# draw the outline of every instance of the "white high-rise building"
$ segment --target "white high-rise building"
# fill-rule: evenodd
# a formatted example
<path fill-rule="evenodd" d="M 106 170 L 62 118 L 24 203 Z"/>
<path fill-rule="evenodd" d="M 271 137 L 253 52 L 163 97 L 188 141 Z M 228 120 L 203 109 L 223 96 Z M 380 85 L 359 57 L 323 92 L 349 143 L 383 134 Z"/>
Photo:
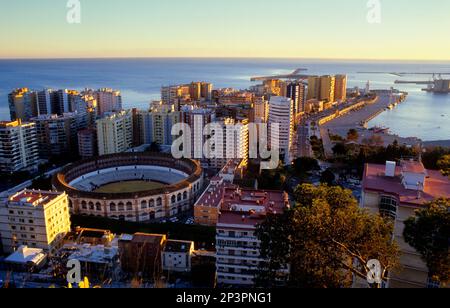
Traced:
<path fill-rule="evenodd" d="M 222 151 L 220 157 L 205 160 L 208 164 L 208 168 L 221 169 L 232 159 L 241 159 L 244 166 L 247 166 L 249 155 L 249 123 L 248 119 L 238 120 L 231 118 L 226 118 L 218 122 L 222 128 L 223 137 L 222 144 L 218 145 L 214 145 L 214 150 L 219 150 L 219 145 Z"/>
<path fill-rule="evenodd" d="M 131 111 L 124 111 L 108 116 L 102 119 L 97 120 L 97 127 L 98 147 L 99 155 L 105 155 L 125 152 L 133 147 L 133 117 Z"/>
<path fill-rule="evenodd" d="M 269 110 L 269 118 L 268 122 L 269 126 L 269 145 L 273 141 L 278 143 L 278 145 L 281 151 L 285 156 L 285 162 L 288 164 L 290 161 L 290 153 L 293 142 L 294 136 L 294 126 L 295 124 L 293 102 L 290 98 L 276 96 L 270 99 Z M 275 123 L 279 125 L 279 132 L 280 133 L 276 134 L 273 128 Z"/>
<path fill-rule="evenodd" d="M 6 199 L 0 201 L 0 239 L 5 253 L 12 253 L 21 246 L 25 246 L 42 249 L 48 252 L 52 252 L 60 246 L 65 236 L 70 230 L 71 227 L 68 203 L 69 203 L 67 193 L 28 190 L 24 190 L 11 195 Z"/>
<path fill-rule="evenodd" d="M 36 169 L 38 165 L 39 154 L 38 149 L 37 132 L 35 123 L 23 123 L 19 120 L 12 122 L 0 122 L 0 171 L 3 172 L 10 173 L 25 170 Z"/>

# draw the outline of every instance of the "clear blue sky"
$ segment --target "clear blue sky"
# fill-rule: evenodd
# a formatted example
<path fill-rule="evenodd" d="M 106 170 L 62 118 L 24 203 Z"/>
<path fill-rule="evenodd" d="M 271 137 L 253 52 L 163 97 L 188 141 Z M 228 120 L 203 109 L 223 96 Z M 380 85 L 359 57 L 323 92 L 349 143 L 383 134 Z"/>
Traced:
<path fill-rule="evenodd" d="M 370 24 L 366 21 L 368 0 L 195 0 L 81 0 L 81 24 L 70 24 L 66 22 L 67 0 L 0 0 L 0 58 L 81 57 L 289 57 L 319 58 L 450 60 L 450 0 L 419 1 L 403 0 L 381 0 L 381 24 Z"/>

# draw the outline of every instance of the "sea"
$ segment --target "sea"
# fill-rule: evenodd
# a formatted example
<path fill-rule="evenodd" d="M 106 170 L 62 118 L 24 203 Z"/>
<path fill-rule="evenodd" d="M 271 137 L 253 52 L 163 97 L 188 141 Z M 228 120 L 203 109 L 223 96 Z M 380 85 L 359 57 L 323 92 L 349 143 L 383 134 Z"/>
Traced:
<path fill-rule="evenodd" d="M 81 90 L 85 88 L 99 88 L 106 87 L 121 90 L 125 109 L 135 107 L 142 109 L 147 109 L 151 100 L 159 100 L 161 86 L 199 81 L 213 82 L 215 88 L 233 87 L 239 89 L 246 89 L 255 84 L 249 80 L 254 76 L 263 76 L 289 73 L 299 68 L 307 69 L 304 74 L 347 74 L 349 79 L 349 87 L 359 87 L 364 89 L 369 80 L 371 89 L 388 89 L 392 87 L 409 93 L 407 101 L 391 111 L 386 111 L 369 123 L 369 126 L 380 126 L 389 128 L 391 132 L 402 137 L 417 137 L 425 141 L 450 140 L 450 95 L 428 93 L 421 90 L 425 85 L 403 84 L 394 84 L 395 80 L 428 80 L 433 76 L 416 73 L 450 73 L 450 62 L 355 61 L 299 59 L 247 59 L 154 58 L 122 59 L 80 59 L 0 60 L 0 120 L 9 120 L 7 96 L 14 88 L 25 87 L 35 89 L 52 88 L 56 89 L 63 88 Z M 412 73 L 401 77 L 390 74 L 395 72 Z"/>

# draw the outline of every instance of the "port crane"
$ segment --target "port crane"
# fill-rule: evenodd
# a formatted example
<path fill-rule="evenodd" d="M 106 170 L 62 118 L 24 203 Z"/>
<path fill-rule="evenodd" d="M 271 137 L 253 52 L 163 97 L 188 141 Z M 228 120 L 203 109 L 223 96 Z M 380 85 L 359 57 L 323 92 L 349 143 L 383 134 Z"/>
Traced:
<path fill-rule="evenodd" d="M 427 85 L 427 88 L 421 90 L 433 93 L 450 94 L 450 73 L 444 72 L 384 72 L 380 71 L 378 72 L 358 72 L 358 74 L 384 74 L 393 75 L 399 77 L 405 77 L 409 75 L 427 75 L 431 76 L 430 80 L 426 81 L 396 80 L 394 84 L 406 84 Z M 449 76 L 445 78 L 443 76 Z"/>

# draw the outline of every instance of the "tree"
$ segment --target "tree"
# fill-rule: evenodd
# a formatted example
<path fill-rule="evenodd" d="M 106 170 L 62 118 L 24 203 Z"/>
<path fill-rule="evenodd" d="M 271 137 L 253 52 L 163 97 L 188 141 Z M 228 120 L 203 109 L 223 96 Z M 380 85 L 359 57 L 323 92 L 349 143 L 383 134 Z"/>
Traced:
<path fill-rule="evenodd" d="M 332 186 L 334 183 L 336 179 L 335 175 L 329 168 L 322 173 L 320 181 L 322 184 L 326 184 L 330 186 Z"/>
<path fill-rule="evenodd" d="M 347 134 L 347 140 L 350 141 L 358 141 L 359 139 L 359 134 L 357 130 L 355 129 L 350 129 Z"/>
<path fill-rule="evenodd" d="M 311 171 L 317 170 L 321 170 L 318 162 L 316 159 L 308 157 L 300 157 L 293 162 L 294 166 L 294 169 L 297 175 L 303 175 Z"/>
<path fill-rule="evenodd" d="M 437 166 L 441 171 L 444 176 L 450 176 L 450 155 L 445 155 L 438 161 Z"/>
<path fill-rule="evenodd" d="M 331 288 L 352 287 L 354 275 L 365 280 L 371 271 L 370 261 L 376 259 L 382 264 L 381 278 L 386 281 L 388 272 L 394 269 L 398 263 L 399 250 L 396 243 L 392 241 L 393 225 L 379 216 L 370 214 L 359 207 L 351 192 L 338 187 L 316 186 L 305 184 L 297 188 L 295 192 L 296 206 L 282 215 L 267 220 L 258 227 L 257 233 L 261 241 L 261 255 L 269 261 L 260 268 L 257 281 L 264 280 L 264 285 L 273 285 L 275 274 L 284 264 L 289 263 L 291 267 L 291 272 L 289 276 L 288 286 L 293 287 L 320 288 Z"/>
<path fill-rule="evenodd" d="M 343 156 L 347 154 L 347 148 L 345 144 L 343 143 L 336 143 L 336 144 L 333 148 L 333 153 L 338 156 Z"/>
<path fill-rule="evenodd" d="M 423 153 L 422 158 L 422 160 L 426 168 L 432 170 L 438 170 L 442 169 L 438 166 L 438 162 L 445 156 L 450 154 L 450 149 L 448 148 L 438 147 L 434 147 L 436 148 L 426 149 L 425 153 Z"/>
<path fill-rule="evenodd" d="M 416 212 L 415 216 L 408 219 L 405 223 L 404 237 L 406 242 L 418 251 L 427 265 L 431 275 L 435 281 L 441 282 L 443 284 L 448 284 L 450 277 L 450 261 L 449 250 L 450 228 L 450 199 L 438 199 L 426 205 L 425 209 Z"/>

